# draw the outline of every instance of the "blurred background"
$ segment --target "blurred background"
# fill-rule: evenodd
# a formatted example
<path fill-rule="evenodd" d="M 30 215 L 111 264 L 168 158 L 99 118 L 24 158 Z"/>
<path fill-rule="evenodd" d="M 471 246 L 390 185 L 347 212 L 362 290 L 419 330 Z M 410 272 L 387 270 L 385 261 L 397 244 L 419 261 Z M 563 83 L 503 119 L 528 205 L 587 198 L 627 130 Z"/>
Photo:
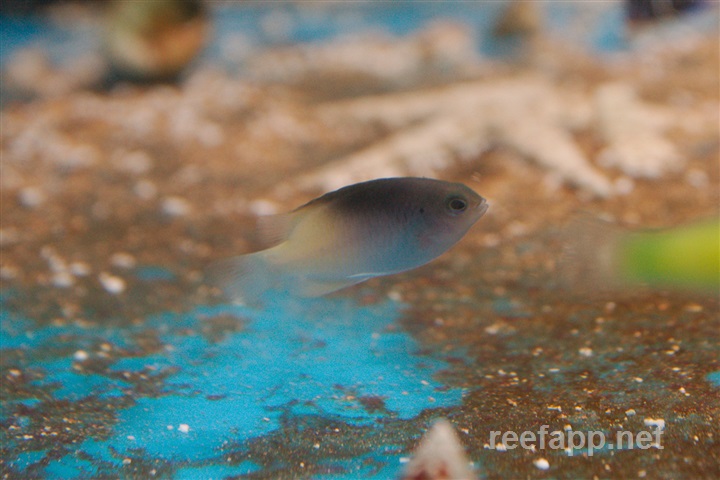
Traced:
<path fill-rule="evenodd" d="M 56 1 L 2 0 L 0 7 L 0 250 L 2 475 L 82 479 L 121 471 L 129 477 L 396 478 L 420 435 L 438 415 L 452 420 L 480 478 L 540 477 L 548 474 L 534 462 L 542 454 L 556 477 L 665 477 L 710 477 L 717 469 L 719 356 L 720 73 L 717 2 L 696 0 L 425 2 Z M 230 306 L 202 282 L 204 269 L 212 261 L 261 248 L 254 229 L 257 216 L 286 212 L 329 190 L 372 178 L 408 175 L 462 181 L 489 200 L 491 210 L 456 248 L 428 266 L 395 276 L 375 279 L 307 306 L 257 312 Z M 669 444 L 664 450 L 609 452 L 580 460 L 559 452 L 492 452 L 483 447 L 487 430 L 531 429 L 540 424 L 610 432 L 622 425 L 637 429 L 664 417 Z"/>

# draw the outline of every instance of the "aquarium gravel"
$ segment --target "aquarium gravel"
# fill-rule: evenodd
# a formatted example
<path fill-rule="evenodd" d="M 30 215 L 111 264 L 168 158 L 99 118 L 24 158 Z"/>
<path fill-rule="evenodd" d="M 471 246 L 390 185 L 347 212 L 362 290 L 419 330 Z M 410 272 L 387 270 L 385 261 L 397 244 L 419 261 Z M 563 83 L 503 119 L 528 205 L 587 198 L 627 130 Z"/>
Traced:
<path fill-rule="evenodd" d="M 718 31 L 609 53 L 592 53 L 539 34 L 524 47 L 533 55 L 489 59 L 477 54 L 468 31 L 451 23 L 375 38 L 323 42 L 318 62 L 302 64 L 311 46 L 261 48 L 236 36 L 233 52 L 257 68 L 257 77 L 222 69 L 209 58 L 194 65 L 176 85 L 116 85 L 108 90 L 70 86 L 59 95 L 42 89 L 5 99 L 0 120 L 1 188 L 0 477 L 9 478 L 396 478 L 424 432 L 440 417 L 451 421 L 479 478 L 716 478 L 720 473 L 720 305 L 716 292 L 639 288 L 587 292 L 563 281 L 560 265 L 565 243 L 562 226 L 578 216 L 596 217 L 628 229 L 671 227 L 720 215 Z M 488 199 L 491 209 L 457 246 L 430 264 L 405 273 L 377 278 L 319 299 L 275 298 L 261 309 L 228 304 L 218 290 L 204 284 L 204 271 L 213 261 L 262 249 L 255 227 L 257 215 L 283 213 L 345 183 L 393 175 L 426 176 L 465 183 Z M 490 431 L 537 431 L 545 424 L 552 431 L 662 431 L 662 444 L 647 449 L 553 450 L 498 448 L 490 443 Z M 444 46 L 393 75 L 380 75 L 365 56 L 352 57 L 352 40 L 405 58 L 428 42 Z M 283 61 L 292 66 L 292 75 L 277 70 Z M 266 17 L 270 31 L 284 19 Z"/>

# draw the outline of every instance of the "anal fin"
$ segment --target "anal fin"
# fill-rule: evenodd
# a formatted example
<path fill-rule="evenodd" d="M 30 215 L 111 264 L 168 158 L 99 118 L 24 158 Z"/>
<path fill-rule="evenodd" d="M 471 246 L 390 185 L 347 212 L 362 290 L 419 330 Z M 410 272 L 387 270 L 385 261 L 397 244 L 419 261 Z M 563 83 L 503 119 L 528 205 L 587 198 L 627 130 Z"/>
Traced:
<path fill-rule="evenodd" d="M 346 277 L 341 279 L 325 281 L 306 278 L 298 279 L 298 283 L 293 290 L 299 295 L 306 297 L 319 297 L 365 281 L 368 277 L 357 278 L 351 277 Z"/>

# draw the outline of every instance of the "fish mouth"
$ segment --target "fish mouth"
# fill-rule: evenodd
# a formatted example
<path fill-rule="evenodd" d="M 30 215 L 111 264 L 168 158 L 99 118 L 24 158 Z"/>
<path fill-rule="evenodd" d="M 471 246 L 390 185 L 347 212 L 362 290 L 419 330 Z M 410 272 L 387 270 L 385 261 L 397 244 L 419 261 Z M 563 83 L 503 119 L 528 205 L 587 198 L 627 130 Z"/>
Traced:
<path fill-rule="evenodd" d="M 487 211 L 489 207 L 489 205 L 486 199 L 482 198 L 475 208 L 476 212 L 478 218 L 482 217 Z"/>

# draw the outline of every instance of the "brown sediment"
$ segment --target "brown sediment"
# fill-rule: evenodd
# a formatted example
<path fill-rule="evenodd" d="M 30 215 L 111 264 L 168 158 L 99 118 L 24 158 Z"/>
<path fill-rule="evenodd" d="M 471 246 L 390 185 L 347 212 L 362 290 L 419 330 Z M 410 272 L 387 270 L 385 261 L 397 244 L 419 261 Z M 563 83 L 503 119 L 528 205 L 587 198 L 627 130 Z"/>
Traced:
<path fill-rule="evenodd" d="M 368 454 L 385 438 L 404 439 L 406 451 L 431 417 L 440 413 L 465 430 L 468 453 L 488 478 L 543 477 L 528 451 L 501 452 L 485 449 L 489 430 L 537 430 L 543 423 L 561 431 L 568 423 L 576 430 L 641 430 L 647 417 L 666 420 L 665 450 L 631 450 L 589 458 L 570 458 L 563 452 L 544 452 L 555 475 L 562 477 L 655 477 L 708 477 L 717 473 L 720 406 L 717 389 L 705 377 L 719 370 L 718 298 L 697 293 L 637 290 L 578 297 L 559 288 L 556 265 L 562 242 L 556 229 L 582 210 L 629 226 L 664 227 L 719 215 L 718 38 L 706 38 L 689 49 L 669 49 L 607 68 L 595 59 L 557 49 L 545 50 L 545 61 L 484 72 L 471 80 L 496 84 L 540 76 L 566 102 L 564 114 L 571 118 L 574 97 L 589 105 L 599 85 L 610 81 L 632 86 L 642 101 L 672 112 L 680 119 L 661 134 L 685 159 L 680 171 L 658 172 L 658 178 L 635 178 L 618 168 L 599 166 L 595 157 L 606 145 L 595 125 L 586 119 L 571 127 L 560 121 L 553 125 L 611 185 L 623 185 L 622 191 L 600 198 L 582 182 L 574 184 L 509 141 L 467 146 L 471 154 L 454 156 L 441 139 L 431 145 L 448 154 L 433 168 L 412 173 L 412 157 L 387 156 L 387 165 L 399 171 L 465 182 L 490 201 L 490 211 L 462 242 L 441 258 L 413 272 L 377 279 L 337 294 L 369 303 L 395 297 L 407 306 L 399 327 L 413 334 L 423 352 L 438 352 L 449 364 L 438 380 L 449 386 L 467 389 L 460 407 L 407 420 L 386 419 L 383 431 L 311 417 L 289 420 L 279 431 L 243 446 L 227 446 L 229 463 L 251 459 L 268 469 L 267 477 L 333 473 L 322 461 Z M 413 121 L 398 125 L 356 118 L 334 123 L 324 116 L 331 109 L 319 93 L 325 79 L 288 85 L 251 84 L 208 70 L 177 86 L 120 88 L 111 92 L 80 92 L 3 108 L 0 141 L 3 169 L 0 203 L 2 287 L 15 293 L 4 300 L 3 309 L 18 311 L 38 325 L 140 325 L 157 312 L 190 310 L 194 305 L 221 302 L 214 291 L 201 285 L 203 269 L 214 260 L 247 252 L 257 247 L 255 214 L 288 211 L 321 193 L 330 166 L 384 143 L 391 136 L 412 133 Z M 107 434 L 123 405 L 93 398 L 84 400 L 85 407 L 52 399 L 51 392 L 32 383 L 44 373 L 24 367 L 22 350 L 4 351 L 2 401 L 35 398 L 41 402 L 15 414 L 30 420 L 22 435 L 41 435 L 44 419 L 75 418 L 81 431 L 33 441 L 67 445 Z M 162 351 L 160 337 L 146 334 L 134 338 L 138 351 L 107 344 L 87 346 L 88 359 L 74 361 L 78 372 L 107 372 L 110 361 Z M 137 394 L 158 397 L 167 393 L 166 371 L 112 372 Z M 216 343 L 245 325 L 232 316 L 208 317 L 200 334 Z M 388 105 L 405 93 L 374 86 L 333 93 L 332 101 L 361 93 L 385 93 Z M 368 414 L 386 413 L 383 397 L 358 397 Z M 451 79 L 436 79 L 433 85 L 419 83 L 402 88 L 426 94 L 430 87 L 458 87 Z M 149 281 L 142 271 L 147 266 L 163 267 L 164 274 Z M 43 354 L 66 358 L 74 353 L 61 345 Z M 305 458 L 308 469 L 282 463 L 283 458 Z M 167 466 L 148 464 L 140 471 L 169 471 Z M 313 177 L 318 183 L 296 184 L 294 180 Z M 312 449 L 322 433 L 323 450 Z"/>

